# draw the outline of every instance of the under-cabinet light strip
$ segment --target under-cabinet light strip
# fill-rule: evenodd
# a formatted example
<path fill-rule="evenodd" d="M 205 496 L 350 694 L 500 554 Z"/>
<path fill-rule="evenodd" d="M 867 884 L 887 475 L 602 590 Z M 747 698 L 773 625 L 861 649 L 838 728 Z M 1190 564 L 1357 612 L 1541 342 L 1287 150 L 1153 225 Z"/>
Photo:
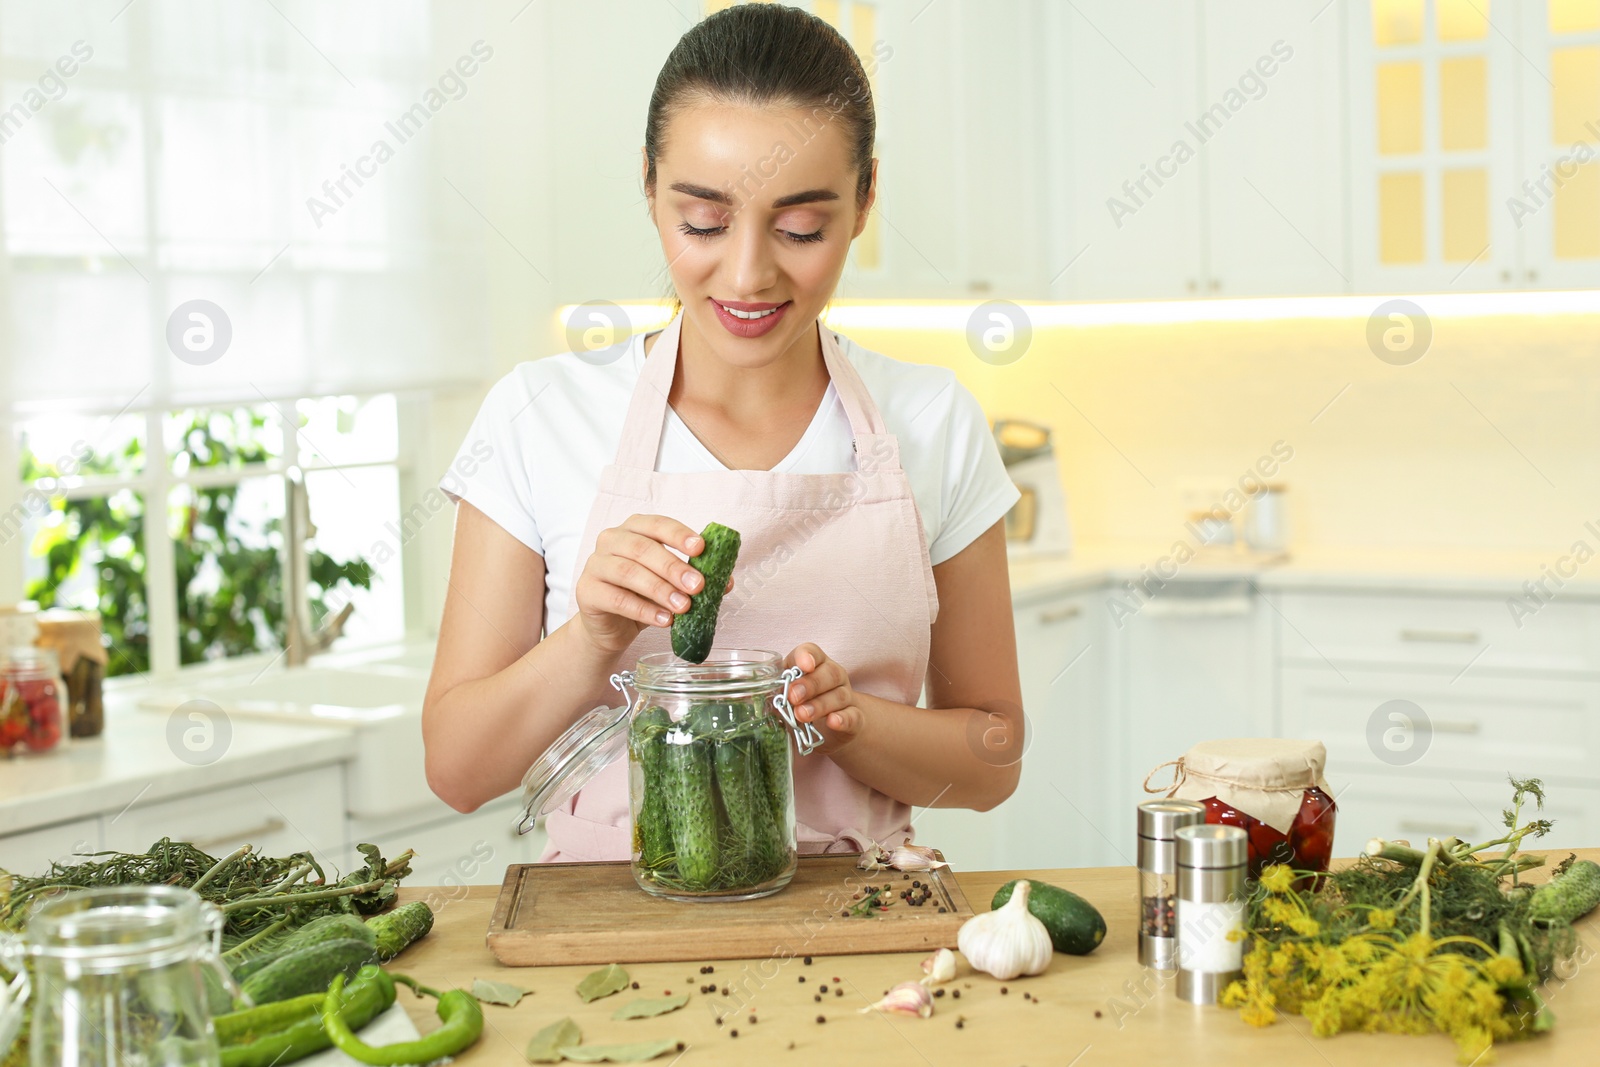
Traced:
<path fill-rule="evenodd" d="M 1366 319 L 1392 300 L 1408 300 L 1432 319 L 1525 315 L 1573 315 L 1600 314 L 1600 290 L 1580 290 L 1356 296 L 1304 296 L 1158 301 L 1132 301 L 1095 303 L 1018 301 L 1033 327 L 1080 327 L 1114 325 L 1148 325 L 1217 322 L 1254 322 L 1317 319 L 1335 320 Z M 833 328 L 930 329 L 965 329 L 973 311 L 987 301 L 930 300 L 893 302 L 837 301 L 826 310 L 823 320 Z M 657 328 L 671 320 L 671 306 L 663 302 L 617 302 L 635 330 Z M 579 305 L 565 305 L 558 310 L 557 322 L 562 325 Z"/>

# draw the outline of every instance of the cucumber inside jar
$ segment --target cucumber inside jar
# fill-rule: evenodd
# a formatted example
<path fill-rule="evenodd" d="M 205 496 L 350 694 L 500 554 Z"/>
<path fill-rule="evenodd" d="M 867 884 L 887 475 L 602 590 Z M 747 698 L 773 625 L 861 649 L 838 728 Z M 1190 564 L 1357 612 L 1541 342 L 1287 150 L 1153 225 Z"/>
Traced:
<path fill-rule="evenodd" d="M 766 713 L 760 701 L 697 703 L 676 723 L 658 706 L 641 713 L 633 722 L 630 748 L 642 774 L 642 794 L 633 834 L 639 867 L 652 883 L 669 891 L 714 894 L 759 886 L 784 873 L 794 858 L 788 831 L 790 769 L 788 739 L 783 725 Z"/>

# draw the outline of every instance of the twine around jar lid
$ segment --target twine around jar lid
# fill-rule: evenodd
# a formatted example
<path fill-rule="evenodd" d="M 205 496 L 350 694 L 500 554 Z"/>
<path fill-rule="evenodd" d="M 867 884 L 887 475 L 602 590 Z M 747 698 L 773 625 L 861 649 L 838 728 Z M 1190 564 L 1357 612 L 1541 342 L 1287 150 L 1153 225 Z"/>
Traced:
<path fill-rule="evenodd" d="M 1300 808 L 1305 789 L 1314 787 L 1329 791 L 1323 772 L 1327 754 L 1323 742 L 1305 739 L 1267 738 L 1241 738 L 1209 741 L 1196 744 L 1181 758 L 1160 764 L 1145 777 L 1143 789 L 1148 793 L 1162 793 L 1169 798 L 1193 800 L 1217 799 L 1287 835 Z M 1173 782 L 1168 787 L 1152 786 L 1150 781 L 1166 767 L 1175 767 Z"/>

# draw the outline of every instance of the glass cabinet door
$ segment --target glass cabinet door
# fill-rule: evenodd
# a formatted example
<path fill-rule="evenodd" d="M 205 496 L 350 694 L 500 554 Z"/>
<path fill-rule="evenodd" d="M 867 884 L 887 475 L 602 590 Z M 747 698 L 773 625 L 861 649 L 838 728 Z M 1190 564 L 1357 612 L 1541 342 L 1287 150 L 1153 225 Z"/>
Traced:
<path fill-rule="evenodd" d="M 1513 219 L 1526 249 L 1521 281 L 1529 287 L 1566 288 L 1594 287 L 1600 279 L 1600 0 L 1550 0 L 1525 5 L 1521 38 L 1528 62 L 1523 84 L 1521 174 L 1505 197 L 1503 210 Z"/>
<path fill-rule="evenodd" d="M 1467 291 L 1520 286 L 1518 231 L 1503 205 L 1516 175 L 1519 69 L 1517 6 L 1501 0 L 1371 0 L 1350 6 L 1350 148 L 1355 286 L 1358 291 L 1383 292 L 1400 290 Z"/>

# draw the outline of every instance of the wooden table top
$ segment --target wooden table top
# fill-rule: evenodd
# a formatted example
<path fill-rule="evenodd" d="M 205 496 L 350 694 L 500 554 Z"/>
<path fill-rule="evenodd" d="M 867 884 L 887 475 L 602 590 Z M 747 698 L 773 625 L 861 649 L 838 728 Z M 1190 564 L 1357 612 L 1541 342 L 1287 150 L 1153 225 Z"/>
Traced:
<path fill-rule="evenodd" d="M 957 873 L 959 883 L 980 911 L 1000 885 L 1016 876 L 1037 879 L 1071 890 L 1092 902 L 1107 919 L 1105 942 L 1087 958 L 1056 954 L 1046 974 L 1004 983 L 962 967 L 929 1020 L 857 1012 L 895 983 L 920 978 L 920 953 L 818 957 L 804 964 L 805 943 L 793 944 L 794 958 L 700 962 L 715 966 L 713 975 L 698 974 L 700 963 L 623 964 L 641 988 L 585 1005 L 573 990 L 590 966 L 510 968 L 497 964 L 484 941 L 498 887 L 403 887 L 400 900 L 428 899 L 438 914 L 433 932 L 399 958 L 393 968 L 436 986 L 470 986 L 475 977 L 505 981 L 533 991 L 514 1008 L 485 1005 L 486 1027 L 480 1043 L 456 1060 L 465 1065 L 525 1065 L 524 1050 L 534 1032 L 566 1015 L 578 1023 L 586 1044 L 673 1039 L 687 1044 L 684 1054 L 661 1056 L 655 1064 L 771 1065 L 825 1063 L 831 1065 L 1057 1065 L 1213 1063 L 1370 1067 L 1381 1062 L 1453 1065 L 1454 1043 L 1444 1036 L 1342 1034 L 1328 1040 L 1312 1036 L 1306 1019 L 1289 1015 L 1265 1030 L 1242 1023 L 1234 1010 L 1189 1005 L 1177 999 L 1171 982 L 1136 962 L 1136 878 L 1131 867 Z M 1580 945 L 1575 972 L 1545 984 L 1543 995 L 1558 1018 L 1553 1032 L 1536 1040 L 1496 1044 L 1499 1064 L 1594 1064 L 1600 1041 L 1600 944 L 1600 910 L 1578 923 Z M 659 996 L 666 992 L 693 994 L 683 1010 L 648 1020 L 612 1021 L 611 1014 L 631 996 Z M 401 1001 L 425 1033 L 435 1025 L 431 1005 L 401 989 Z M 714 980 L 731 995 L 700 995 L 700 986 Z M 715 1020 L 719 1008 L 739 1007 L 720 1027 Z M 1600 861 L 1600 849 L 1586 849 L 1579 856 Z M 813 1000 L 823 984 L 829 988 L 821 1004 Z"/>

